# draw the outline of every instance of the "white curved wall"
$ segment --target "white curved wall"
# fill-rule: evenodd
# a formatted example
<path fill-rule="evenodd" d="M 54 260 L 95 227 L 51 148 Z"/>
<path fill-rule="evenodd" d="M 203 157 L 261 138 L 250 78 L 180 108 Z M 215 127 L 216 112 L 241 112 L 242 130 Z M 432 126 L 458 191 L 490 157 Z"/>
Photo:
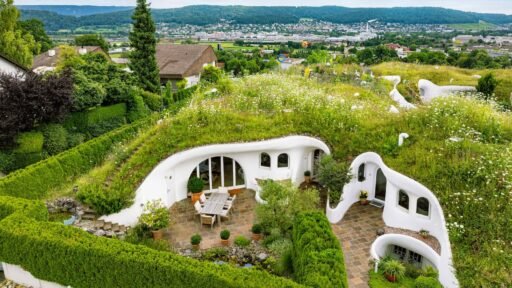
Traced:
<path fill-rule="evenodd" d="M 440 282 L 447 287 L 458 287 L 458 282 L 455 276 L 452 264 L 452 256 L 448 233 L 444 216 L 441 206 L 433 193 L 423 185 L 414 180 L 391 169 L 384 164 L 381 157 L 377 154 L 372 152 L 368 152 L 360 155 L 355 159 L 351 165 L 352 174 L 356 176 L 352 181 L 343 188 L 342 201 L 334 208 L 326 207 L 326 214 L 331 223 L 336 223 L 340 221 L 351 206 L 355 203 L 359 201 L 359 195 L 361 190 L 366 190 L 369 194 L 368 200 L 375 200 L 375 187 L 377 170 L 380 168 L 387 180 L 385 204 L 383 211 L 383 220 L 387 226 L 417 231 L 424 229 L 429 231 L 431 235 L 437 238 L 441 245 L 441 253 L 438 268 L 440 272 Z M 416 209 L 417 199 L 421 197 L 428 199 L 430 206 L 430 213 L 428 217 L 416 213 Z M 409 195 L 409 209 L 407 210 L 398 205 L 398 194 L 399 190 L 403 190 Z M 363 162 L 365 165 L 365 181 L 359 182 L 357 178 L 358 168 Z"/>
<path fill-rule="evenodd" d="M 399 105 L 399 107 L 406 109 L 416 109 L 417 107 L 413 104 L 407 101 L 401 94 L 397 89 L 397 85 L 401 82 L 401 76 L 397 75 L 393 75 L 395 76 L 381 76 L 382 79 L 393 82 L 394 86 L 393 90 L 389 94 L 392 99 Z"/>
<path fill-rule="evenodd" d="M 421 79 L 418 83 L 419 93 L 420 91 L 420 97 L 424 103 L 429 103 L 435 98 L 448 96 L 456 92 L 476 91 L 476 88 L 471 86 L 452 86 L 454 85 L 446 86 L 439 86 L 427 80 Z"/>
<path fill-rule="evenodd" d="M 102 217 L 103 220 L 130 226 L 135 225 L 143 210 L 143 205 L 149 201 L 161 199 L 168 208 L 176 202 L 187 198 L 187 183 L 191 173 L 199 163 L 210 157 L 223 156 L 231 158 L 240 164 L 245 173 L 245 187 L 256 190 L 259 188 L 254 178 L 280 180 L 289 179 L 296 184 L 304 180 L 303 172 L 307 170 L 311 170 L 313 161 L 313 151 L 319 149 L 327 153 L 331 153 L 326 144 L 315 138 L 303 136 L 289 136 L 281 138 L 263 141 L 244 143 L 222 144 L 211 145 L 195 148 L 174 154 L 157 165 L 136 191 L 136 196 L 132 206 L 117 213 Z M 289 157 L 289 168 L 277 168 L 277 156 L 282 153 L 287 153 Z M 260 155 L 264 151 L 271 156 L 271 168 L 260 167 Z"/>

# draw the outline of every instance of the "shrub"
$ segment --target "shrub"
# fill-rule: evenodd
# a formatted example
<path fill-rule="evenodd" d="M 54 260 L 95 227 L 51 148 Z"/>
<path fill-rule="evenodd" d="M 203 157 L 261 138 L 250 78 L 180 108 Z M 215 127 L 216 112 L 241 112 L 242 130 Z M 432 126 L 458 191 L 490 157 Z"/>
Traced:
<path fill-rule="evenodd" d="M 223 240 L 228 240 L 230 236 L 230 231 L 228 230 L 222 230 L 220 233 L 220 238 Z"/>
<path fill-rule="evenodd" d="M 98 106 L 102 103 L 106 95 L 106 90 L 102 86 L 102 85 L 90 79 L 81 72 L 75 71 L 74 76 L 73 108 L 74 111 L 82 111 L 88 108 Z"/>
<path fill-rule="evenodd" d="M 311 171 L 307 170 L 304 172 L 304 176 L 309 177 L 311 176 Z"/>
<path fill-rule="evenodd" d="M 68 148 L 68 133 L 66 129 L 62 125 L 58 124 L 50 124 L 45 126 L 42 130 L 44 137 L 44 148 L 48 153 L 50 155 L 54 155 L 60 153 Z"/>
<path fill-rule="evenodd" d="M 130 100 L 128 102 L 128 109 L 127 118 L 129 122 L 133 122 L 146 116 L 150 113 L 149 109 L 146 106 L 142 97 L 138 95 L 132 93 Z"/>
<path fill-rule="evenodd" d="M 191 238 L 191 244 L 194 245 L 199 245 L 202 240 L 202 237 L 198 234 L 194 234 Z"/>
<path fill-rule="evenodd" d="M 330 224 L 324 214 L 320 212 L 310 212 L 298 214 L 294 221 L 292 238 L 293 246 L 293 266 L 294 274 L 298 282 L 310 287 L 323 287 L 327 288 L 332 287 L 348 287 L 347 278 L 344 263 L 343 254 L 337 237 L 333 234 Z"/>
<path fill-rule="evenodd" d="M 118 79 L 113 79 L 108 83 L 104 85 L 106 92 L 106 96 L 103 102 L 103 105 L 110 105 L 125 102 L 127 102 L 132 89 L 134 89 L 130 86 L 125 84 L 122 80 Z"/>
<path fill-rule="evenodd" d="M 44 138 L 43 133 L 39 132 L 26 132 L 18 135 L 16 139 L 18 146 L 13 152 L 21 154 L 26 153 L 38 153 L 42 152 L 44 142 Z"/>
<path fill-rule="evenodd" d="M 442 288 L 442 286 L 436 278 L 428 277 L 424 276 L 420 276 L 415 280 L 414 284 L 416 285 L 413 287 L 418 288 Z"/>
<path fill-rule="evenodd" d="M 263 232 L 263 228 L 261 224 L 254 224 L 251 229 L 252 233 L 257 234 L 261 234 Z"/>
<path fill-rule="evenodd" d="M 220 247 L 215 247 L 210 249 L 209 249 L 203 253 L 203 257 L 204 259 L 212 261 L 223 257 L 226 257 L 229 253 L 227 249 Z"/>
<path fill-rule="evenodd" d="M 321 159 L 318 171 L 318 179 L 320 183 L 323 186 L 328 189 L 330 202 L 334 204 L 340 203 L 344 185 L 351 181 L 352 177 L 350 173 L 350 167 L 347 163 L 343 162 L 336 162 L 330 155 L 326 155 Z"/>
<path fill-rule="evenodd" d="M 201 80 L 202 82 L 211 83 L 215 84 L 216 83 L 222 78 L 223 74 L 222 70 L 214 66 L 209 65 L 204 68 L 201 75 Z"/>
<path fill-rule="evenodd" d="M 237 246 L 242 247 L 246 247 L 250 245 L 251 241 L 251 240 L 246 237 L 242 235 L 235 237 L 234 244 Z"/>
<path fill-rule="evenodd" d="M 396 277 L 396 279 L 400 279 L 401 278 L 405 275 L 406 269 L 403 263 L 397 260 L 392 259 L 394 260 L 389 260 L 382 263 L 382 272 L 383 274 Z"/>
<path fill-rule="evenodd" d="M 110 193 L 106 193 L 105 188 L 102 184 L 95 183 L 80 188 L 77 194 L 77 198 L 80 202 L 89 206 L 97 213 L 100 215 L 107 215 L 120 210 L 125 207 L 131 204 L 133 202 L 123 197 L 119 190 L 113 191 L 107 191 Z"/>
<path fill-rule="evenodd" d="M 156 201 L 149 202 L 145 204 L 143 213 L 139 219 L 140 223 L 148 227 L 152 230 L 159 230 L 168 227 L 169 223 L 169 213 L 167 209 L 163 203 L 159 200 L 154 200 Z"/>
<path fill-rule="evenodd" d="M 140 94 L 142 97 L 144 102 L 149 109 L 153 111 L 159 111 L 162 109 L 163 105 L 163 101 L 161 96 L 150 92 L 145 91 L 141 91 Z"/>
<path fill-rule="evenodd" d="M 199 193 L 203 191 L 204 185 L 204 181 L 197 177 L 192 177 L 188 180 L 187 187 L 188 191 L 192 193 Z"/>
<path fill-rule="evenodd" d="M 485 98 L 488 99 L 492 97 L 499 83 L 492 73 L 488 73 L 490 74 L 487 74 L 483 77 L 479 79 L 478 84 L 476 88 L 478 92 L 484 94 Z"/>

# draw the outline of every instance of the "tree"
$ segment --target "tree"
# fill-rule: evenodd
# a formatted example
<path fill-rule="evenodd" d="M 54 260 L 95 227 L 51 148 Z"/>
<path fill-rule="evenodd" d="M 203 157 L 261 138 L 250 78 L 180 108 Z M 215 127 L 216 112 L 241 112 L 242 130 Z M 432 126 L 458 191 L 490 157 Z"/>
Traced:
<path fill-rule="evenodd" d="M 130 68 L 134 73 L 137 78 L 139 86 L 145 90 L 155 93 L 160 93 L 160 87 L 159 70 L 157 65 L 155 56 L 156 52 L 156 48 L 155 25 L 151 15 L 151 12 L 145 0 L 137 0 L 137 6 L 132 16 L 133 22 L 133 29 L 129 37 L 133 50 L 130 54 Z"/>
<path fill-rule="evenodd" d="M 482 93 L 484 95 L 485 99 L 488 99 L 492 97 L 496 88 L 498 85 L 498 81 L 492 73 L 488 73 L 490 74 L 487 74 L 483 77 L 479 79 L 477 87 L 476 87 L 478 92 Z"/>
<path fill-rule="evenodd" d="M 13 0 L 0 0 L 0 53 L 11 59 L 21 65 L 29 68 L 32 64 L 33 58 L 33 52 L 39 52 L 37 45 L 32 35 L 28 33 L 24 33 L 17 25 L 20 14 L 16 7 L 13 4 Z"/>
<path fill-rule="evenodd" d="M 350 172 L 350 168 L 348 164 L 344 162 L 337 162 L 329 155 L 322 157 L 320 162 L 318 174 L 318 179 L 319 183 L 327 189 L 329 194 L 330 203 L 335 204 L 340 203 L 344 185 L 350 182 L 352 176 Z"/>
<path fill-rule="evenodd" d="M 75 37 L 75 45 L 78 46 L 98 46 L 102 48 L 105 53 L 108 53 L 109 48 L 109 44 L 107 42 L 101 35 L 97 34 L 85 34 L 87 35 L 83 35 Z"/>
<path fill-rule="evenodd" d="M 30 130 L 36 125 L 45 122 L 59 120 L 70 111 L 72 103 L 73 84 L 70 71 L 66 70 L 59 74 L 54 73 L 42 76 L 32 73 L 22 75 L 0 74 L 0 144 L 5 145 L 12 144 L 15 136 L 20 132 Z"/>
<path fill-rule="evenodd" d="M 34 56 L 39 53 L 45 52 L 53 48 L 53 42 L 47 34 L 45 30 L 44 23 L 38 19 L 30 19 L 25 21 L 19 21 L 18 24 L 21 29 L 26 33 L 31 34 L 36 42 L 39 49 L 39 51 L 33 51 Z"/>
<path fill-rule="evenodd" d="M 222 70 L 214 66 L 206 66 L 203 70 L 201 77 L 201 81 L 207 83 L 211 83 L 215 84 L 216 83 L 221 79 L 223 75 Z"/>

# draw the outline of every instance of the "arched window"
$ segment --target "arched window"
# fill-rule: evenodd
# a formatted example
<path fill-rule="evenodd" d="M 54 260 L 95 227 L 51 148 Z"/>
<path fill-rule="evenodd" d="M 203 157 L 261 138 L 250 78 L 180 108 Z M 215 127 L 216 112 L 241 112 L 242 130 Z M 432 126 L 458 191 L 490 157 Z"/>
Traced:
<path fill-rule="evenodd" d="M 365 164 L 363 163 L 359 166 L 358 171 L 358 181 L 361 182 L 365 181 Z"/>
<path fill-rule="evenodd" d="M 404 191 L 403 190 L 399 190 L 398 198 L 398 202 L 399 206 L 400 206 L 408 210 L 409 210 L 409 198 L 408 194 Z"/>
<path fill-rule="evenodd" d="M 278 156 L 278 167 L 281 168 L 285 167 L 289 167 L 289 158 L 288 154 L 284 153 Z"/>
<path fill-rule="evenodd" d="M 426 198 L 422 197 L 417 200 L 417 204 L 416 213 L 421 215 L 428 216 L 429 216 L 430 206 L 429 202 Z"/>
<path fill-rule="evenodd" d="M 263 167 L 271 167 L 271 158 L 269 154 L 265 153 L 261 153 L 260 158 L 260 166 Z"/>

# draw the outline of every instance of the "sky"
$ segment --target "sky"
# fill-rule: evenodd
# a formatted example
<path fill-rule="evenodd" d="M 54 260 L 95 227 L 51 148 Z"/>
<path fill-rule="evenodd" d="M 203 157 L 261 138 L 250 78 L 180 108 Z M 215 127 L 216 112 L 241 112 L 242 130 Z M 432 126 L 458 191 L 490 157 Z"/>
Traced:
<path fill-rule="evenodd" d="M 333 5 L 351 7 L 396 7 L 427 6 L 451 8 L 459 10 L 486 13 L 499 13 L 512 14 L 512 0 L 384 0 L 284 0 L 183 0 L 149 0 L 152 4 L 152 8 L 169 8 L 200 4 L 221 5 L 271 6 L 314 6 Z M 86 1 L 80 0 L 15 0 L 15 4 L 20 5 L 98 5 L 133 6 L 135 5 L 136 0 L 90 0 Z"/>

